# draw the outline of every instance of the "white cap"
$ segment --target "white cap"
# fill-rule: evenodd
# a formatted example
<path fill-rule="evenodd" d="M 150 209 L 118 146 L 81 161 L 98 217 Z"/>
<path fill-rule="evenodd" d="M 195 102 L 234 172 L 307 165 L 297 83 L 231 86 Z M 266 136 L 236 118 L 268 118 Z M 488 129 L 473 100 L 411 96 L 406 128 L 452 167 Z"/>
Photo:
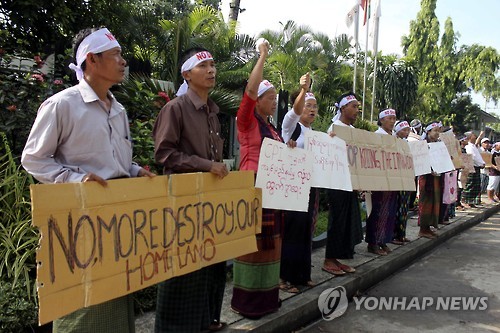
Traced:
<path fill-rule="evenodd" d="M 487 141 L 490 142 L 489 138 L 483 138 L 481 141 L 481 143 L 483 143 Z"/>

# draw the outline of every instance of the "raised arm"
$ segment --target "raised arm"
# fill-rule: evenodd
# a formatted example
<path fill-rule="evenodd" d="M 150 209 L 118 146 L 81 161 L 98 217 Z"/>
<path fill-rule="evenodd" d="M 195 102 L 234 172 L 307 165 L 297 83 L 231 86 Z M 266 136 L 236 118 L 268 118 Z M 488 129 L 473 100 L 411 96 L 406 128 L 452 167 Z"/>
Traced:
<path fill-rule="evenodd" d="M 305 104 L 305 96 L 309 88 L 311 81 L 309 72 L 301 76 L 300 81 L 300 90 L 299 94 L 296 98 L 293 105 L 293 109 L 296 115 L 301 115 Z"/>
<path fill-rule="evenodd" d="M 259 58 L 250 75 L 246 88 L 245 92 L 252 100 L 256 100 L 258 97 L 258 91 L 259 85 L 263 79 L 263 72 L 265 61 L 268 55 L 269 49 L 269 44 L 266 40 L 258 45 L 258 47 L 260 54 Z"/>

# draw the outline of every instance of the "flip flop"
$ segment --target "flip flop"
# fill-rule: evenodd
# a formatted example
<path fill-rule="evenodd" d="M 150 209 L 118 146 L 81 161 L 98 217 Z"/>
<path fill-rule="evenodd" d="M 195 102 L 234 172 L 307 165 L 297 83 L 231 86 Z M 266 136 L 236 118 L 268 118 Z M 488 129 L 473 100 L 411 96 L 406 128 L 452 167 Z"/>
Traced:
<path fill-rule="evenodd" d="M 300 291 L 298 288 L 288 282 L 280 282 L 279 287 L 282 291 L 294 294 L 299 293 Z"/>
<path fill-rule="evenodd" d="M 356 269 L 350 266 L 344 264 L 340 264 L 337 266 L 345 272 L 348 273 L 353 273 L 357 270 Z"/>
<path fill-rule="evenodd" d="M 338 267 L 338 266 L 333 265 L 331 266 L 324 266 L 323 265 L 322 270 L 329 273 L 333 275 L 342 275 L 346 274 L 343 270 Z"/>
<path fill-rule="evenodd" d="M 227 323 L 223 322 L 213 322 L 213 323 L 209 325 L 209 327 L 208 331 L 211 332 L 216 332 L 225 329 L 228 325 Z"/>

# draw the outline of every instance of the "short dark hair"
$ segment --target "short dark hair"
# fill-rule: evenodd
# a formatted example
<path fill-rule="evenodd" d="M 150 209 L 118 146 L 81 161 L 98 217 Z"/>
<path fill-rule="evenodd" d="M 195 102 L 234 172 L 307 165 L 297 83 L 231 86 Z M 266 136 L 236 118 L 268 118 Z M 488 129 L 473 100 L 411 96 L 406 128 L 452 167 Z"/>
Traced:
<path fill-rule="evenodd" d="M 208 50 L 202 47 L 194 47 L 186 50 L 182 53 L 180 62 L 179 67 L 183 67 L 182 66 L 184 63 L 186 61 L 191 57 L 197 53 L 202 52 L 209 52 Z"/>
<path fill-rule="evenodd" d="M 76 56 L 78 48 L 83 40 L 88 36 L 96 31 L 100 30 L 101 29 L 105 27 L 97 27 L 95 28 L 87 28 L 80 30 L 74 38 L 73 41 L 73 60 L 76 65 L 78 65 L 77 62 Z M 81 67 L 82 71 L 85 71 L 86 67 L 86 61 L 83 61 L 83 62 L 80 67 Z"/>

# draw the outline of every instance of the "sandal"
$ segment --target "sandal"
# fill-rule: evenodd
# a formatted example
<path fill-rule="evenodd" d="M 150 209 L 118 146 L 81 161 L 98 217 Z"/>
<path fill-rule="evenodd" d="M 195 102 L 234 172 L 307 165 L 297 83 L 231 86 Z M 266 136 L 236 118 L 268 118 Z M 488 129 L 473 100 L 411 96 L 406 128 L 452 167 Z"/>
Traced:
<path fill-rule="evenodd" d="M 436 236 L 433 232 L 429 231 L 425 231 L 427 232 L 419 232 L 418 236 L 421 237 L 427 238 L 430 239 L 435 239 L 436 237 Z"/>
<path fill-rule="evenodd" d="M 338 267 L 344 271 L 344 272 L 349 273 L 353 273 L 357 270 L 356 269 L 350 266 L 343 264 L 339 263 Z"/>
<path fill-rule="evenodd" d="M 317 286 L 316 285 L 316 283 L 310 280 L 311 281 L 307 281 L 306 286 L 311 287 Z"/>
<path fill-rule="evenodd" d="M 393 239 L 392 242 L 392 244 L 399 245 L 403 245 L 404 243 L 405 242 L 399 239 Z"/>
<path fill-rule="evenodd" d="M 345 273 L 344 271 L 337 266 L 333 264 L 330 265 L 322 267 L 322 270 L 333 275 L 344 275 Z"/>
<path fill-rule="evenodd" d="M 401 239 L 403 240 L 402 241 L 405 243 L 411 242 L 411 240 L 405 237 Z"/>
<path fill-rule="evenodd" d="M 228 325 L 228 324 L 224 322 L 214 321 L 213 323 L 209 325 L 209 329 L 208 327 L 209 332 L 214 332 L 219 331 L 225 329 Z"/>
<path fill-rule="evenodd" d="M 367 248 L 368 252 L 372 253 L 377 255 L 386 256 L 388 253 L 380 248 L 379 246 L 375 245 L 368 245 Z"/>
<path fill-rule="evenodd" d="M 294 294 L 299 293 L 300 291 L 298 288 L 288 282 L 282 281 L 279 285 L 280 290 L 282 290 L 282 291 Z"/>
<path fill-rule="evenodd" d="M 386 244 L 382 244 L 381 246 L 380 244 L 380 248 L 388 254 L 392 252 L 392 248 L 391 250 Z"/>

